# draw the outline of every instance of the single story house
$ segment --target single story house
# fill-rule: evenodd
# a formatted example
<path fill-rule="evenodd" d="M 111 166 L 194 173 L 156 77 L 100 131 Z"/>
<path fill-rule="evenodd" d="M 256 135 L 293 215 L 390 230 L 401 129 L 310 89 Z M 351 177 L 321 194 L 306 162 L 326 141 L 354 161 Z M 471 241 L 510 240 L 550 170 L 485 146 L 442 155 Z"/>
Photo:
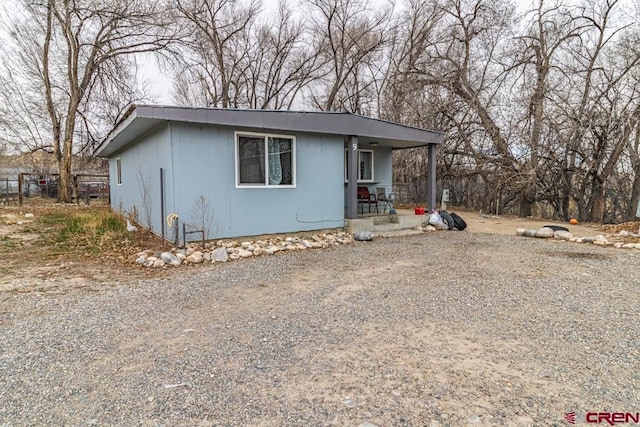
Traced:
<path fill-rule="evenodd" d="M 368 186 L 375 195 L 375 187 L 384 187 L 389 194 L 392 189 L 392 150 L 428 145 L 429 206 L 435 206 L 435 170 L 436 146 L 442 142 L 442 133 L 341 112 L 307 112 L 178 107 L 138 105 L 132 108 L 93 154 L 109 159 L 112 209 L 128 213 L 137 212 L 140 223 L 159 235 L 172 238 L 174 231 L 168 229 L 166 217 L 175 213 L 181 222 L 199 224 L 197 211 L 204 201 L 211 210 L 209 238 L 246 236 L 344 227 L 346 218 L 356 218 L 358 213 L 357 186 Z"/>

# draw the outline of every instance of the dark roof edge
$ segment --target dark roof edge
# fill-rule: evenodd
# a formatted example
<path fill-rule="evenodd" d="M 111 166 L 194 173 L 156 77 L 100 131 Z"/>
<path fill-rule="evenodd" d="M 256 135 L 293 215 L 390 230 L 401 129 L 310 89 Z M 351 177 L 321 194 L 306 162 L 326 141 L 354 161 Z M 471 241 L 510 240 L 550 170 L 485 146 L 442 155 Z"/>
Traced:
<path fill-rule="evenodd" d="M 201 107 L 196 107 L 172 105 L 141 104 L 131 105 L 130 110 L 141 108 L 164 109 L 199 110 L 214 111 L 258 112 L 289 113 L 321 115 L 336 115 L 351 116 L 385 123 L 417 130 L 430 132 L 444 135 L 444 132 L 405 124 L 384 119 L 371 117 L 344 111 L 327 111 L 317 110 L 313 111 L 303 110 L 287 110 L 265 109 L 235 108 Z M 126 116 L 132 111 L 128 111 L 125 115 Z"/>
<path fill-rule="evenodd" d="M 176 106 L 143 105 L 132 105 L 121 119 L 94 152 L 94 156 L 102 155 L 112 143 L 127 136 L 122 134 L 136 119 L 157 121 L 170 121 L 228 126 L 236 126 L 269 129 L 276 129 L 342 135 L 357 135 L 371 138 L 392 139 L 415 142 L 419 145 L 440 144 L 443 138 L 443 132 L 429 130 L 380 119 L 373 118 L 346 112 L 239 109 L 204 108 Z M 120 141 L 119 146 L 126 142 Z"/>

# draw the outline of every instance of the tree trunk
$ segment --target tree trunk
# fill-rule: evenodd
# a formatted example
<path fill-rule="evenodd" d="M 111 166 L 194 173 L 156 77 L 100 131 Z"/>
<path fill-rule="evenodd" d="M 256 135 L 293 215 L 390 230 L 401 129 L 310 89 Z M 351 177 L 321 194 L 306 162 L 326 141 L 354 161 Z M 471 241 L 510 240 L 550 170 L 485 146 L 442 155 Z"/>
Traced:
<path fill-rule="evenodd" d="M 589 221 L 595 223 L 602 223 L 604 218 L 605 192 L 604 186 L 599 183 L 593 186 L 595 187 L 590 201 L 589 202 L 590 207 L 591 207 L 589 215 Z"/>
<path fill-rule="evenodd" d="M 570 192 L 570 188 L 565 187 L 562 193 L 561 207 L 561 211 L 560 214 L 561 218 L 565 220 L 569 220 L 571 216 L 570 209 L 570 198 L 569 196 Z"/>
<path fill-rule="evenodd" d="M 58 161 L 59 171 L 58 194 L 57 201 L 64 203 L 72 203 L 71 193 L 72 183 L 72 140 L 66 138 L 64 142 L 64 152 L 62 158 Z"/>
<path fill-rule="evenodd" d="M 630 154 L 631 162 L 633 170 L 634 178 L 632 186 L 630 202 L 627 213 L 627 220 L 632 221 L 636 220 L 636 213 L 639 211 L 638 206 L 640 202 L 640 151 L 639 153 L 640 145 L 640 129 L 638 126 L 638 121 L 640 121 L 640 108 L 637 108 L 633 115 L 634 121 L 633 129 L 630 129 L 628 134 L 631 135 L 631 131 L 635 129 L 635 135 L 631 143 L 631 137 L 628 146 L 628 150 Z"/>
<path fill-rule="evenodd" d="M 632 221 L 636 220 L 636 214 L 638 211 L 638 206 L 640 202 L 640 167 L 636 168 L 635 173 L 632 190 L 630 203 L 628 211 L 627 220 Z"/>
<path fill-rule="evenodd" d="M 564 170 L 561 175 L 562 179 L 560 184 L 562 188 L 560 196 L 562 199 L 563 214 L 564 214 L 563 218 L 566 220 L 572 219 L 570 218 L 580 216 L 574 212 L 572 214 L 572 203 L 571 205 L 572 197 L 572 192 L 573 188 L 572 184 L 574 180 L 573 177 L 574 172 L 569 167 L 570 163 L 567 162 L 568 159 L 565 159 Z"/>
<path fill-rule="evenodd" d="M 520 195 L 520 217 L 528 217 L 532 216 L 534 203 L 531 191 L 527 191 Z"/>

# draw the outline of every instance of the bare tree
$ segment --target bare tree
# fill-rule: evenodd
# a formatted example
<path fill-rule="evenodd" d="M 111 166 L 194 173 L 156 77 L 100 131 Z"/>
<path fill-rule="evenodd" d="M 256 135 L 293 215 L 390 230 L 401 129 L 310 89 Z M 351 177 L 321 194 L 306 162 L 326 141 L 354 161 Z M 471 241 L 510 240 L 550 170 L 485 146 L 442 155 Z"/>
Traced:
<path fill-rule="evenodd" d="M 398 18 L 390 33 L 387 53 L 389 65 L 385 79 L 386 83 L 381 94 L 381 103 L 382 107 L 380 117 L 418 126 L 425 126 L 425 113 L 434 110 L 425 108 L 431 98 L 427 95 L 428 89 L 422 78 L 420 70 L 424 68 L 423 64 L 428 61 L 428 50 L 433 47 L 436 35 L 436 28 L 442 19 L 443 13 L 442 9 L 438 8 L 435 0 L 408 0 L 405 9 Z"/>
<path fill-rule="evenodd" d="M 12 35 L 11 55 L 4 55 L 5 74 L 2 85 L 14 87 L 8 94 L 15 97 L 8 102 L 15 102 L 26 117 L 21 125 L 32 134 L 20 141 L 32 149 L 50 147 L 56 158 L 60 175 L 58 197 L 63 202 L 71 202 L 71 182 L 72 158 L 82 131 L 94 133 L 93 125 L 89 125 L 91 114 L 90 107 L 97 105 L 99 98 L 109 95 L 122 96 L 120 79 L 131 64 L 127 59 L 138 53 L 164 49 L 173 38 L 167 24 L 169 6 L 163 2 L 151 2 L 134 0 L 21 0 L 17 13 L 23 16 L 23 21 L 17 21 L 6 30 Z M 45 132 L 42 125 L 48 122 L 48 128 Z"/>
<path fill-rule="evenodd" d="M 252 108 L 290 109 L 301 90 L 311 83 L 316 77 L 319 66 L 319 55 L 306 43 L 304 26 L 301 21 L 294 18 L 292 12 L 285 3 L 281 1 L 276 16 L 266 18 L 265 22 L 256 27 L 251 36 L 251 43 L 246 70 L 246 98 L 248 106 Z"/>
<path fill-rule="evenodd" d="M 628 142 L 628 149 L 633 176 L 631 187 L 631 196 L 629 205 L 627 209 L 626 219 L 633 220 L 636 218 L 636 213 L 640 206 L 640 120 L 635 120 L 630 123 L 634 130 L 633 135 Z"/>
<path fill-rule="evenodd" d="M 585 220 L 600 221 L 630 210 L 622 198 L 614 194 L 613 187 L 620 191 L 632 191 L 631 176 L 637 127 L 638 88 L 637 81 L 638 52 L 620 0 L 602 0 L 578 6 L 559 1 L 538 1 L 534 9 L 523 16 L 523 25 L 516 28 L 514 11 L 505 6 L 480 0 L 443 0 L 433 4 L 408 2 L 407 14 L 392 46 L 392 67 L 384 95 L 385 114 L 392 119 L 446 130 L 447 137 L 440 152 L 439 166 L 441 179 L 465 180 L 478 174 L 487 187 L 486 198 L 518 208 L 518 213 L 529 216 L 536 205 L 552 207 L 550 213 L 566 218 L 572 213 Z M 412 152 L 396 156 L 396 164 L 411 165 Z"/>
<path fill-rule="evenodd" d="M 440 152 L 440 177 L 449 178 L 482 175 L 482 180 L 493 188 L 493 193 L 487 196 L 495 198 L 504 186 L 523 188 L 528 176 L 520 169 L 521 161 L 510 140 L 510 124 L 507 110 L 508 68 L 506 64 L 513 30 L 514 10 L 508 5 L 480 0 L 442 0 L 432 4 L 410 3 L 394 58 L 394 71 L 387 93 L 386 105 L 390 105 L 394 119 L 426 127 L 436 127 L 448 133 Z"/>
<path fill-rule="evenodd" d="M 346 110 L 352 112 L 362 113 L 362 98 L 373 83 L 372 77 L 365 72 L 371 68 L 366 66 L 381 58 L 381 52 L 387 40 L 385 34 L 389 27 L 391 14 L 389 10 L 372 11 L 362 0 L 306 0 L 311 8 L 311 29 L 315 38 L 315 48 L 323 65 L 318 82 L 311 90 L 311 101 L 314 107 L 324 110 Z"/>
<path fill-rule="evenodd" d="M 189 217 L 192 224 L 202 230 L 204 234 L 203 239 L 207 240 L 216 236 L 217 231 L 217 227 L 214 228 L 214 211 L 212 206 L 208 200 L 204 195 L 200 195 L 195 201 L 189 212 Z"/>
<path fill-rule="evenodd" d="M 245 70 L 247 66 L 250 42 L 250 33 L 260 9 L 258 0 L 251 0 L 247 3 L 237 0 L 176 0 L 179 13 L 187 30 L 187 36 L 182 38 L 183 59 L 177 64 L 175 101 L 184 104 L 227 108 L 240 106 L 245 103 L 240 99 L 245 83 Z"/>
<path fill-rule="evenodd" d="M 584 23 L 577 19 L 571 9 L 558 3 L 539 0 L 535 8 L 524 15 L 528 22 L 528 26 L 523 34 L 515 38 L 514 53 L 515 58 L 511 69 L 515 74 L 515 85 L 520 96 L 514 97 L 520 105 L 516 117 L 514 137 L 526 155 L 523 159 L 522 169 L 526 171 L 527 181 L 526 189 L 521 196 L 521 212 L 530 213 L 533 205 L 539 198 L 538 193 L 543 193 L 563 216 L 568 215 L 568 202 L 567 182 L 560 179 L 554 160 L 548 157 L 549 149 L 547 144 L 543 144 L 543 136 L 549 142 L 550 136 L 544 129 L 549 126 L 546 105 L 556 85 L 561 85 L 562 79 L 555 76 L 554 72 L 560 69 L 562 49 L 567 47 L 573 39 L 579 39 L 584 31 Z M 548 182 L 541 178 L 545 175 L 547 179 L 552 178 Z M 563 192 L 567 197 L 562 198 Z"/>
<path fill-rule="evenodd" d="M 542 119 L 549 130 L 548 141 L 543 148 L 545 164 L 540 167 L 539 187 L 548 194 L 556 192 L 555 199 L 563 202 L 555 208 L 561 216 L 567 219 L 574 203 L 577 215 L 581 220 L 602 221 L 605 213 L 607 182 L 618 170 L 619 163 L 633 131 L 629 121 L 637 114 L 638 86 L 627 78 L 640 64 L 638 55 L 629 55 L 629 51 L 621 52 L 620 42 L 628 25 L 620 14 L 622 10 L 620 1 L 602 0 L 569 10 L 573 24 L 566 23 L 579 30 L 574 37 L 569 38 L 562 44 L 556 59 L 555 88 L 548 95 L 549 104 Z"/>

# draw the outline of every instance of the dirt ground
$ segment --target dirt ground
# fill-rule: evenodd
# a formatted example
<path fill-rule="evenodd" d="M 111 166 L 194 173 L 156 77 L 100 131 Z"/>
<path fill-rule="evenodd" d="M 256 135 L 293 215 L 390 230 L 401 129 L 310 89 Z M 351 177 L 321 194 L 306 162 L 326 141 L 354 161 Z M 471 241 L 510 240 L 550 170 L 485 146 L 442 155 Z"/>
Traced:
<path fill-rule="evenodd" d="M 32 207 L 26 206 L 21 208 L 15 207 L 0 207 L 0 291 L 25 292 L 36 290 L 51 292 L 60 292 L 69 287 L 82 288 L 87 281 L 116 284 L 139 279 L 155 277 L 163 277 L 174 273 L 173 269 L 149 269 L 134 265 L 131 248 L 118 252 L 111 251 L 98 256 L 79 252 L 61 253 L 44 244 L 43 237 L 30 231 L 30 225 L 48 209 L 60 209 L 54 206 L 42 207 Z M 584 224 L 572 225 L 565 222 L 510 216 L 481 215 L 477 212 L 455 210 L 469 224 L 465 232 L 474 233 L 514 235 L 517 228 L 539 228 L 545 225 L 561 225 L 567 227 L 574 236 L 584 237 L 615 232 L 625 229 L 637 233 L 640 223 L 628 223 L 624 225 L 604 227 L 598 224 Z M 141 241 L 135 250 L 153 249 L 158 250 L 163 249 L 156 240 L 149 243 Z M 76 209 L 73 205 L 61 209 Z M 34 212 L 34 218 L 26 214 Z"/>
<path fill-rule="evenodd" d="M 83 288 L 88 281 L 100 283 L 119 283 L 138 278 L 157 277 L 165 273 L 158 271 L 136 268 L 129 258 L 134 251 L 145 249 L 151 245 L 161 247 L 155 238 L 150 239 L 144 232 L 132 237 L 130 242 L 114 242 L 113 247 L 99 254 L 90 253 L 78 247 L 68 251 L 63 251 L 52 242 L 46 228 L 40 233 L 36 232 L 43 227 L 34 227 L 38 219 L 53 212 L 61 213 L 93 208 L 89 206 L 66 205 L 62 206 L 48 204 L 31 206 L 27 205 L 20 207 L 12 206 L 0 208 L 0 291 L 25 292 L 36 290 L 45 290 L 49 292 L 58 292 L 68 288 Z"/>
<path fill-rule="evenodd" d="M 512 216 L 503 216 L 481 215 L 476 212 L 470 212 L 458 212 L 464 218 L 468 225 L 467 231 L 473 233 L 502 234 L 515 234 L 516 228 L 536 229 L 548 225 L 557 225 L 566 227 L 575 236 L 585 237 L 608 232 L 599 224 L 584 224 L 572 225 L 566 222 L 529 218 L 523 218 Z"/>

